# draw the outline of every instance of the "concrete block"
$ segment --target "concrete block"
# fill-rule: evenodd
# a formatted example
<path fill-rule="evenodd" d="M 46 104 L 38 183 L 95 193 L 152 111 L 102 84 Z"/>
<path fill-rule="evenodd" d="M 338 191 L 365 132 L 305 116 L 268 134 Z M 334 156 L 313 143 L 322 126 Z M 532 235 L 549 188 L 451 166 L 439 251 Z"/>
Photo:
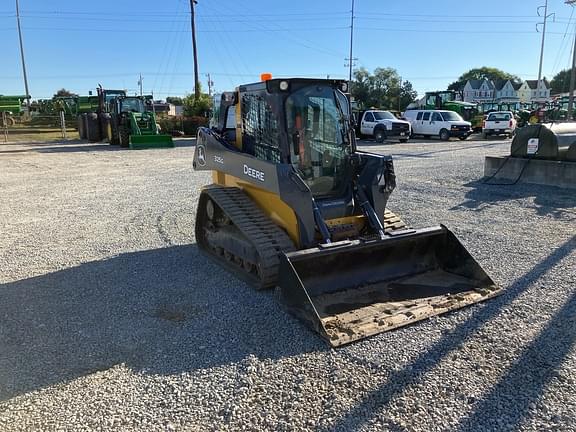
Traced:
<path fill-rule="evenodd" d="M 497 157 L 487 156 L 485 160 L 484 173 L 486 177 L 494 176 L 494 179 L 513 182 L 521 175 L 519 182 L 561 187 L 564 188 L 572 188 L 576 190 L 576 162 L 562 161 L 556 161 L 510 157 Z"/>

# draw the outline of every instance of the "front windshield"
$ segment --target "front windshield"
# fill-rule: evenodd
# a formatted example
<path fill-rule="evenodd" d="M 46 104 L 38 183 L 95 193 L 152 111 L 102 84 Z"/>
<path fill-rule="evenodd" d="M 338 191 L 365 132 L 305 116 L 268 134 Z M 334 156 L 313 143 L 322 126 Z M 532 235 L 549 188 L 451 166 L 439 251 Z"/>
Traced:
<path fill-rule="evenodd" d="M 329 195 L 339 192 L 345 183 L 343 177 L 346 167 L 345 158 L 349 152 L 349 148 L 345 125 L 347 121 L 336 100 L 335 90 L 331 86 L 321 85 L 312 85 L 301 88 L 289 96 L 286 101 L 286 118 L 287 130 L 291 146 L 291 163 L 299 172 L 304 180 L 308 185 L 314 195 Z"/>
<path fill-rule="evenodd" d="M 454 112 L 450 111 L 444 111 L 441 113 L 445 121 L 463 121 L 462 117 L 458 114 Z"/>
<path fill-rule="evenodd" d="M 395 120 L 396 118 L 394 115 L 387 111 L 374 111 L 373 114 L 376 120 L 383 120 L 387 119 L 391 120 Z"/>
<path fill-rule="evenodd" d="M 138 112 L 140 113 L 145 111 L 143 102 L 141 99 L 137 98 L 127 98 L 122 100 L 121 105 L 121 111 L 124 112 Z"/>

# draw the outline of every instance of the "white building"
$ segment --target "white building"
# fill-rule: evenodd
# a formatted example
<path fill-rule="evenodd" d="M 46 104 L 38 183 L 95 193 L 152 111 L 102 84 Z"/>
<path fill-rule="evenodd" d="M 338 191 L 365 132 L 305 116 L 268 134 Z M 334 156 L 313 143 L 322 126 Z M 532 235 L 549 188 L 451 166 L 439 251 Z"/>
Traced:
<path fill-rule="evenodd" d="M 495 91 L 494 82 L 487 80 L 468 80 L 465 85 L 463 91 L 463 97 L 465 102 L 477 102 L 492 101 L 495 96 Z"/>
<path fill-rule="evenodd" d="M 168 115 L 171 116 L 182 116 L 183 114 L 183 106 L 179 105 L 169 104 L 169 108 Z"/>
<path fill-rule="evenodd" d="M 521 102 L 525 103 L 536 102 L 547 102 L 550 98 L 550 86 L 546 79 L 538 81 L 539 80 L 530 80 L 524 81 L 518 91 L 518 95 Z"/>
<path fill-rule="evenodd" d="M 522 85 L 515 83 L 510 80 L 498 80 L 494 82 L 495 90 L 495 100 L 498 102 L 519 102 L 518 90 Z"/>

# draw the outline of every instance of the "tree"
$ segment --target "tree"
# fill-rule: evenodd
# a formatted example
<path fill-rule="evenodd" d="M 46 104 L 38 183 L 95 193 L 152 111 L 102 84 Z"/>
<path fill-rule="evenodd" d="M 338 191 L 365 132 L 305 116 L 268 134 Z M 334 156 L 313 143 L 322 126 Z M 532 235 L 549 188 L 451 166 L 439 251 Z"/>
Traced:
<path fill-rule="evenodd" d="M 372 75 L 365 68 L 360 68 L 354 72 L 354 80 L 351 87 L 351 93 L 354 98 L 362 108 L 376 107 L 390 109 L 404 109 L 407 105 L 415 100 L 417 93 L 413 89 L 412 84 L 408 81 L 401 82 L 401 78 L 396 70 L 392 68 L 376 68 Z"/>
<path fill-rule="evenodd" d="M 552 79 L 550 83 L 551 89 L 551 93 L 553 94 L 569 92 L 570 82 L 570 77 L 571 69 L 567 69 L 561 71 L 555 75 Z"/>
<path fill-rule="evenodd" d="M 183 98 L 179 97 L 173 97 L 169 96 L 171 97 L 166 97 L 166 102 L 175 105 L 182 106 L 183 104 Z"/>
<path fill-rule="evenodd" d="M 188 94 L 182 99 L 183 105 L 183 109 L 184 115 L 189 116 L 200 116 L 207 117 L 211 107 L 212 100 L 208 94 L 201 93 L 198 99 L 196 101 L 194 94 Z"/>
<path fill-rule="evenodd" d="M 62 97 L 79 96 L 75 93 L 73 93 L 64 88 L 59 89 L 54 95 L 54 97 Z"/>
<path fill-rule="evenodd" d="M 499 80 L 511 80 L 517 83 L 522 82 L 521 78 L 516 75 L 508 73 L 496 68 L 489 67 L 483 66 L 485 67 L 475 68 L 471 69 L 460 76 L 457 81 L 453 82 L 448 86 L 448 90 L 462 91 L 468 80 L 481 80 L 485 79 L 494 81 Z"/>

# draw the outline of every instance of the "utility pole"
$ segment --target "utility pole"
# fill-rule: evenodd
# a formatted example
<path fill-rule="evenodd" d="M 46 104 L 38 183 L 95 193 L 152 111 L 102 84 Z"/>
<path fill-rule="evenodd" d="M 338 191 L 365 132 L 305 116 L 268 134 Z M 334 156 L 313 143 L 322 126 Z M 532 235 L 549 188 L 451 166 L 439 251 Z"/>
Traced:
<path fill-rule="evenodd" d="M 538 16 L 543 16 L 540 13 L 540 9 L 544 8 L 543 23 L 536 24 L 536 28 L 538 31 L 538 25 L 541 24 L 543 25 L 542 34 L 541 45 L 540 56 L 538 76 L 538 82 L 537 80 L 538 86 L 541 80 L 542 72 L 543 57 L 545 41 L 547 19 L 551 16 L 555 17 L 555 13 L 547 14 L 547 8 L 548 0 L 545 0 L 545 5 L 537 8 L 537 12 Z"/>
<path fill-rule="evenodd" d="M 349 91 L 351 90 L 352 76 L 352 69 L 354 64 L 354 60 L 358 60 L 355 58 L 353 58 L 353 44 L 354 22 L 354 6 L 355 0 L 352 0 L 351 18 L 350 33 L 350 39 L 349 56 L 348 60 L 348 64 L 345 65 L 349 67 Z"/>
<path fill-rule="evenodd" d="M 399 81 L 398 96 L 398 111 L 401 111 L 401 106 L 402 88 L 402 77 L 399 77 Z"/>
<path fill-rule="evenodd" d="M 576 79 L 576 33 L 574 39 L 574 43 L 572 63 L 569 92 L 568 109 L 568 120 L 574 120 L 574 115 L 573 111 L 574 103 L 574 94 Z M 576 0 L 565 0 L 565 4 L 568 4 L 572 6 L 576 3 Z"/>
<path fill-rule="evenodd" d="M 197 50 L 196 40 L 195 19 L 195 5 L 197 2 L 197 0 L 190 0 L 191 14 L 191 24 L 192 40 L 193 50 L 194 72 L 194 96 L 195 100 L 198 100 L 200 95 L 200 87 L 198 67 Z"/>
<path fill-rule="evenodd" d="M 210 73 L 208 73 L 206 74 L 208 81 L 207 80 L 208 88 L 208 92 L 209 96 L 212 96 L 212 87 L 214 84 L 214 83 L 211 79 Z"/>
<path fill-rule="evenodd" d="M 143 96 L 143 79 L 141 74 L 140 72 L 138 84 L 139 86 L 140 92 L 140 96 Z"/>
<path fill-rule="evenodd" d="M 21 28 L 19 9 L 19 0 L 16 0 L 16 9 L 17 25 L 18 29 L 21 58 L 25 88 L 27 105 L 28 115 L 30 114 L 30 96 L 26 69 L 24 53 L 22 37 Z"/>

